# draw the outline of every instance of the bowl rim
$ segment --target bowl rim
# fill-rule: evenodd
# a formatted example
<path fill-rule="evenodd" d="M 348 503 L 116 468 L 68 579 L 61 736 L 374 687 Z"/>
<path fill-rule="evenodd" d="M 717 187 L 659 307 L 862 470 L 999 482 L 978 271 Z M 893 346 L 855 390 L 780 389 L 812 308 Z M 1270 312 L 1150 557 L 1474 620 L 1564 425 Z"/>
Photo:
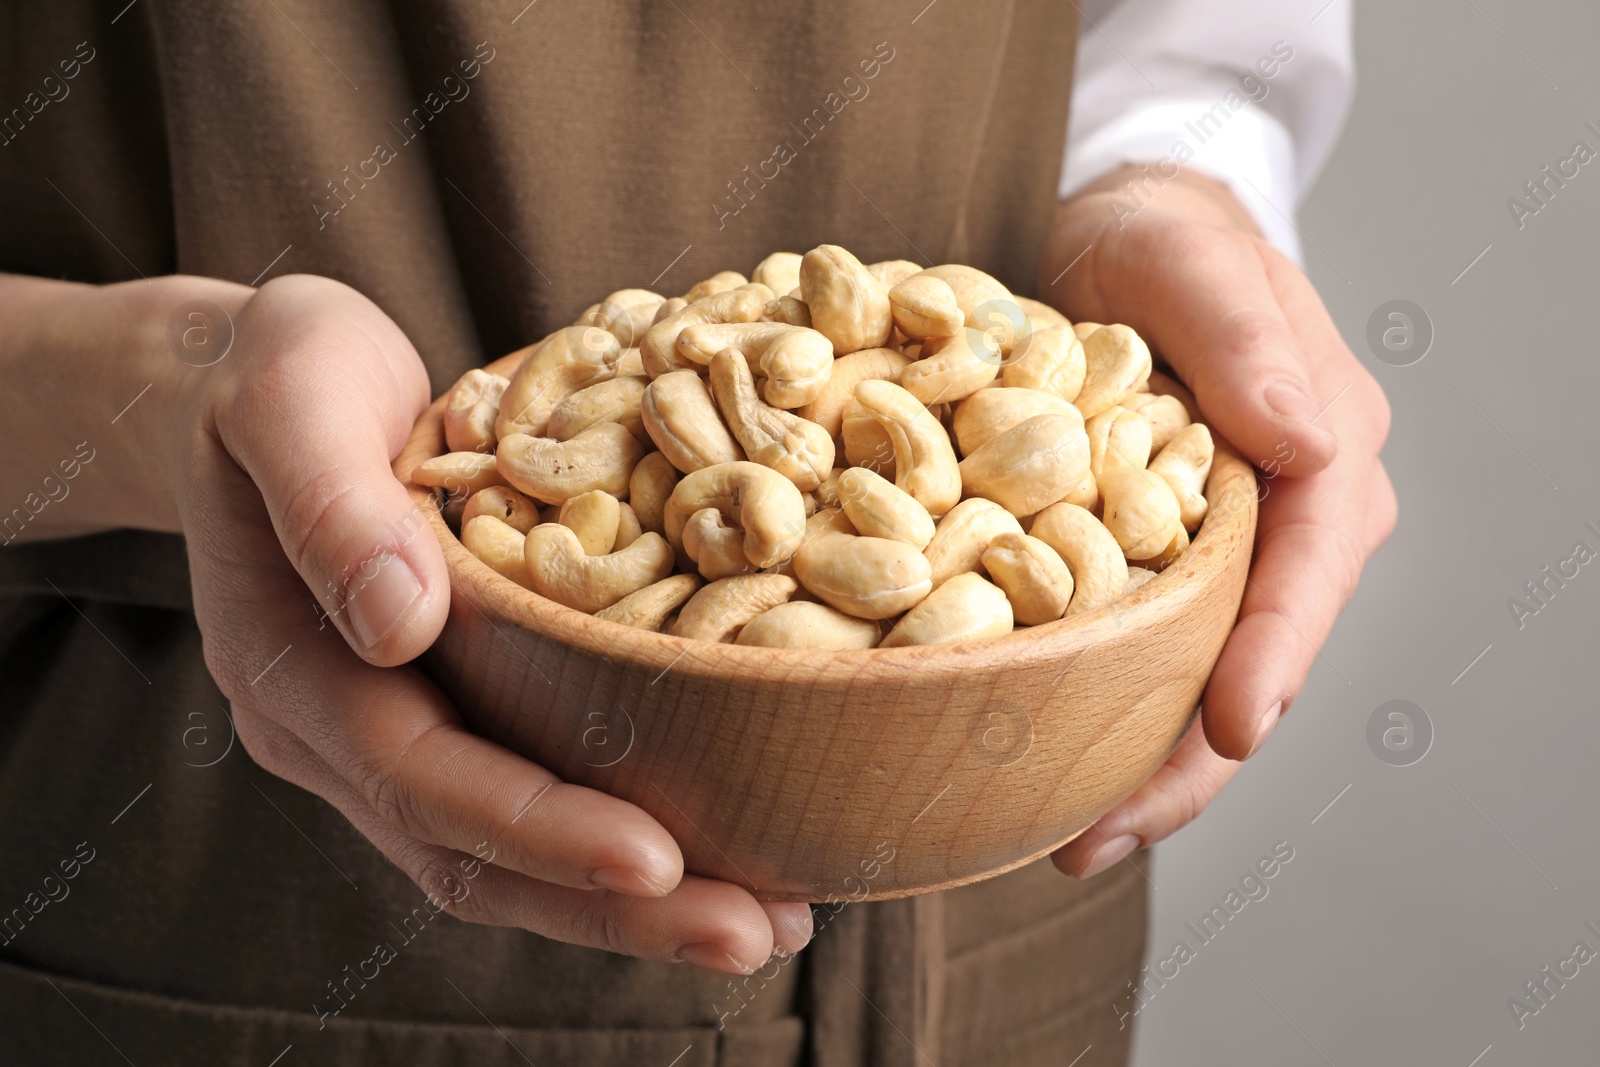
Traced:
<path fill-rule="evenodd" d="M 774 648 L 703 641 L 629 626 L 566 607 L 504 577 L 468 551 L 445 521 L 433 489 L 412 485 L 411 473 L 422 461 L 445 453 L 443 418 L 448 389 L 423 412 L 392 468 L 427 521 L 443 552 L 452 592 L 495 622 L 509 623 L 528 633 L 596 657 L 704 677 L 718 677 L 731 672 L 789 670 L 808 676 L 842 670 L 855 675 L 868 666 L 925 677 L 993 667 L 996 659 L 1016 668 L 1078 655 L 1125 629 L 1159 625 L 1179 614 L 1215 580 L 1226 573 L 1235 554 L 1252 552 L 1258 500 L 1255 470 L 1214 430 L 1215 456 L 1205 493 L 1212 506 L 1190 545 L 1175 562 L 1132 593 L 1086 613 L 992 637 L 930 645 L 841 651 Z M 1152 390 L 1177 396 L 1194 415 L 1196 406 L 1185 387 L 1158 371 L 1152 375 Z M 489 372 L 508 373 L 525 348 L 487 365 Z M 1241 505 L 1217 511 L 1216 501 L 1236 498 Z"/>

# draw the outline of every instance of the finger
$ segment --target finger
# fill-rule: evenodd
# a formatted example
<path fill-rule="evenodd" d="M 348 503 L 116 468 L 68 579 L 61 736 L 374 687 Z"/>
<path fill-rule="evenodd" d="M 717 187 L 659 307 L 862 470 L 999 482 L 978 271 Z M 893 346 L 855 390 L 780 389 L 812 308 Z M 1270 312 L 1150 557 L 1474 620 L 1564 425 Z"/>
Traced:
<path fill-rule="evenodd" d="M 596 886 L 645 895 L 662 895 L 679 883 L 682 856 L 667 830 L 639 808 L 603 793 L 562 782 L 543 768 L 465 730 L 444 696 L 415 670 L 372 667 L 353 656 L 338 636 L 318 624 L 303 586 L 280 552 L 248 479 L 226 456 L 216 451 L 198 457 L 180 502 L 189 539 L 196 608 L 211 672 L 234 703 L 260 709 L 307 741 L 322 759 L 401 834 L 466 852 L 485 842 L 499 850 L 501 865 L 531 876 L 580 888 Z"/>
<path fill-rule="evenodd" d="M 793 956 L 806 946 L 812 938 L 814 930 L 813 916 L 809 905 L 800 903 L 762 902 L 761 907 L 766 914 L 773 931 L 774 951 Z"/>
<path fill-rule="evenodd" d="M 1152 845 L 1194 820 L 1240 768 L 1238 764 L 1214 754 L 1198 721 L 1194 722 L 1167 762 L 1135 793 L 1103 817 L 1085 833 L 1052 855 L 1053 863 L 1067 875 L 1086 879 L 1100 873 L 1137 849 Z"/>
<path fill-rule="evenodd" d="M 1175 220 L 1153 212 L 1133 218 L 1109 240 L 1102 238 L 1085 255 L 1085 262 L 1065 276 L 1060 290 L 1069 306 L 1098 305 L 1099 321 L 1123 322 L 1137 330 L 1191 388 L 1208 422 L 1255 464 L 1299 477 L 1327 467 L 1338 449 L 1336 437 L 1317 418 L 1327 400 L 1314 385 L 1305 348 L 1284 315 L 1269 279 L 1259 240 L 1244 234 Z"/>
<path fill-rule="evenodd" d="M 1206 694 L 1205 728 L 1214 750 L 1239 760 L 1259 749 L 1298 693 L 1318 656 L 1332 666 L 1320 649 L 1336 617 L 1352 595 L 1363 565 L 1393 528 L 1397 514 L 1394 491 L 1377 457 L 1389 430 L 1390 409 L 1380 387 L 1349 352 L 1310 281 L 1282 255 L 1270 249 L 1263 254 L 1273 289 L 1308 354 L 1319 390 L 1331 397 L 1323 418 L 1342 442 L 1338 457 L 1329 468 L 1305 480 L 1270 480 L 1261 506 L 1255 555 L 1238 625 L 1219 659 Z"/>
<path fill-rule="evenodd" d="M 1256 545 L 1237 623 L 1214 668 L 1204 696 L 1204 727 L 1212 748 L 1222 756 L 1241 761 L 1257 750 L 1302 688 L 1313 664 L 1325 655 L 1320 651 L 1335 621 L 1353 593 L 1371 549 L 1367 529 L 1376 460 L 1356 464 L 1354 455 L 1311 477 L 1270 483 L 1268 495 L 1260 507 Z"/>
<path fill-rule="evenodd" d="M 242 310 L 235 332 L 248 343 L 227 367 L 232 387 L 220 394 L 215 431 L 228 451 L 258 486 L 284 552 L 351 645 L 373 664 L 392 665 L 414 658 L 436 638 L 448 607 L 448 582 L 442 555 L 429 527 L 389 468 L 428 399 L 427 376 L 410 342 L 388 318 L 357 292 L 323 279 L 289 276 L 269 281 Z"/>
<path fill-rule="evenodd" d="M 245 711 L 236 715 L 241 741 L 255 760 L 276 774 L 329 800 L 354 826 L 423 890 L 433 907 L 469 922 L 522 928 L 553 939 L 647 959 L 690 962 L 727 973 L 751 973 L 771 956 L 775 947 L 791 953 L 804 945 L 795 908 L 807 912 L 803 923 L 809 933 L 809 909 L 804 905 L 763 905 L 732 884 L 690 876 L 669 896 L 649 900 L 602 890 L 584 890 L 541 882 L 502 868 L 502 856 L 489 846 L 466 852 L 409 838 L 372 810 L 363 797 L 299 738 L 261 715 Z M 775 924 L 783 927 L 775 944 Z"/>

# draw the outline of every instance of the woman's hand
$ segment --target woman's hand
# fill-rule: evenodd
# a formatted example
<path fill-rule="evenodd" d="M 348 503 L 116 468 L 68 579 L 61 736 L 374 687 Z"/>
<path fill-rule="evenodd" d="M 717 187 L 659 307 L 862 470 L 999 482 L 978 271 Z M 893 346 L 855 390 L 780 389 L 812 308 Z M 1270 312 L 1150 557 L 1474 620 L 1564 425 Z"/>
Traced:
<path fill-rule="evenodd" d="M 1389 427 L 1389 408 L 1381 390 L 1344 343 L 1306 276 L 1255 233 L 1243 211 L 1222 186 L 1200 177 L 1182 175 L 1141 202 L 1117 191 L 1134 172 L 1130 167 L 1061 204 L 1043 261 L 1040 291 L 1072 319 L 1131 325 L 1190 387 L 1207 422 L 1260 469 L 1265 479 L 1252 565 L 1239 616 L 1204 693 L 1201 717 L 1168 761 L 1147 784 L 1054 856 L 1058 868 L 1082 878 L 1100 872 L 1137 848 L 1151 845 L 1193 820 L 1263 742 L 1297 696 L 1338 614 L 1353 592 L 1365 562 L 1390 534 L 1398 515 L 1394 492 L 1378 456 Z"/>
<path fill-rule="evenodd" d="M 667 831 L 641 809 L 597 791 L 561 782 L 546 770 L 465 730 L 449 702 L 409 663 L 436 638 L 446 618 L 450 590 L 441 551 L 389 466 L 430 397 L 425 369 L 403 332 L 371 302 L 345 285 L 312 276 L 287 276 L 254 290 L 203 279 L 171 278 L 100 289 L 23 280 L 41 314 L 57 316 L 29 334 L 37 361 L 76 330 L 97 330 L 69 345 L 79 366 L 96 358 L 139 366 L 117 390 L 152 386 L 123 429 L 142 435 L 135 448 L 105 450 L 98 497 L 73 514 L 98 516 L 101 525 L 181 529 L 187 540 L 195 607 L 209 670 L 231 702 L 240 742 L 262 767 L 328 800 L 439 905 L 468 921 L 521 927 L 551 938 L 655 960 L 683 960 L 734 973 L 759 968 L 775 950 L 799 951 L 811 934 L 807 905 L 759 903 L 741 887 L 684 874 L 681 853 Z M 195 368 L 177 360 L 163 341 L 165 324 L 179 305 L 196 297 L 214 302 L 232 319 L 233 345 L 215 365 Z M 0 351 L 0 359 L 41 378 L 40 364 Z M 493 857 L 465 886 L 461 864 Z M 10 279 L 0 278 L 0 307 L 6 306 Z"/>

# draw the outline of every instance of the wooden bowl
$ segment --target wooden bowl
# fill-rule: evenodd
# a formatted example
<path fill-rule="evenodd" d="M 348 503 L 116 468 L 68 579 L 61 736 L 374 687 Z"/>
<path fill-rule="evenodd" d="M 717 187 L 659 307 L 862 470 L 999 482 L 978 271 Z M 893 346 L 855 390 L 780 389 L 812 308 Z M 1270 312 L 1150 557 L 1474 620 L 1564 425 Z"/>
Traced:
<path fill-rule="evenodd" d="M 1206 494 L 1214 507 L 1189 549 L 1157 579 L 1111 606 L 1046 625 L 969 643 L 828 653 L 706 643 L 623 626 L 558 605 L 498 575 L 463 548 L 441 516 L 433 491 L 412 487 L 412 496 L 438 536 L 452 580 L 451 608 L 442 635 L 421 661 L 473 729 L 572 781 L 627 799 L 657 818 L 680 844 L 689 872 L 736 883 L 769 900 L 888 899 L 950 888 L 1004 873 L 1063 846 L 1140 786 L 1160 767 L 1189 726 L 1205 683 L 1238 614 L 1257 515 L 1254 471 L 1221 441 Z M 444 452 L 441 399 L 427 410 L 393 468 L 404 484 L 417 464 Z M 510 374 L 510 357 L 491 369 Z"/>

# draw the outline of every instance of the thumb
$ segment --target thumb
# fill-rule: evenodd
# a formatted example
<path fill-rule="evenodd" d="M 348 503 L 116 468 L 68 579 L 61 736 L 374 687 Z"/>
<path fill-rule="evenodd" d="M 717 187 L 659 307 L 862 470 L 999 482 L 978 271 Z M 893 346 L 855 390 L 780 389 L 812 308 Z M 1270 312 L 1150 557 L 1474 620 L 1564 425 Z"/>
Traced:
<path fill-rule="evenodd" d="M 1274 303 L 1239 306 L 1224 316 L 1197 324 L 1183 341 L 1160 347 L 1178 375 L 1190 384 L 1204 417 L 1254 464 L 1274 474 L 1309 475 L 1325 468 L 1337 454 L 1337 438 L 1317 422 L 1328 399 L 1317 396 L 1299 339 Z"/>
<path fill-rule="evenodd" d="M 1102 322 L 1121 322 L 1133 327 L 1191 388 L 1206 420 L 1254 464 L 1273 472 L 1302 477 L 1327 467 L 1338 450 L 1335 435 L 1318 423 L 1321 410 L 1332 398 L 1315 392 L 1307 350 L 1284 312 L 1269 275 L 1267 258 L 1274 252 L 1247 234 L 1178 222 L 1153 214 L 1104 237 L 1104 232 L 1083 252 L 1087 262 L 1055 286 L 1060 296 Z"/>
<path fill-rule="evenodd" d="M 228 399 L 213 415 L 221 443 L 257 486 L 286 556 L 352 648 L 375 666 L 392 666 L 413 659 L 436 639 L 448 611 L 448 578 L 442 554 L 426 519 L 391 471 L 390 461 L 400 451 L 429 395 L 427 376 L 414 349 L 393 321 L 352 289 L 326 280 L 291 276 L 265 285 L 241 312 L 237 336 L 253 340 L 241 353 Z"/>

